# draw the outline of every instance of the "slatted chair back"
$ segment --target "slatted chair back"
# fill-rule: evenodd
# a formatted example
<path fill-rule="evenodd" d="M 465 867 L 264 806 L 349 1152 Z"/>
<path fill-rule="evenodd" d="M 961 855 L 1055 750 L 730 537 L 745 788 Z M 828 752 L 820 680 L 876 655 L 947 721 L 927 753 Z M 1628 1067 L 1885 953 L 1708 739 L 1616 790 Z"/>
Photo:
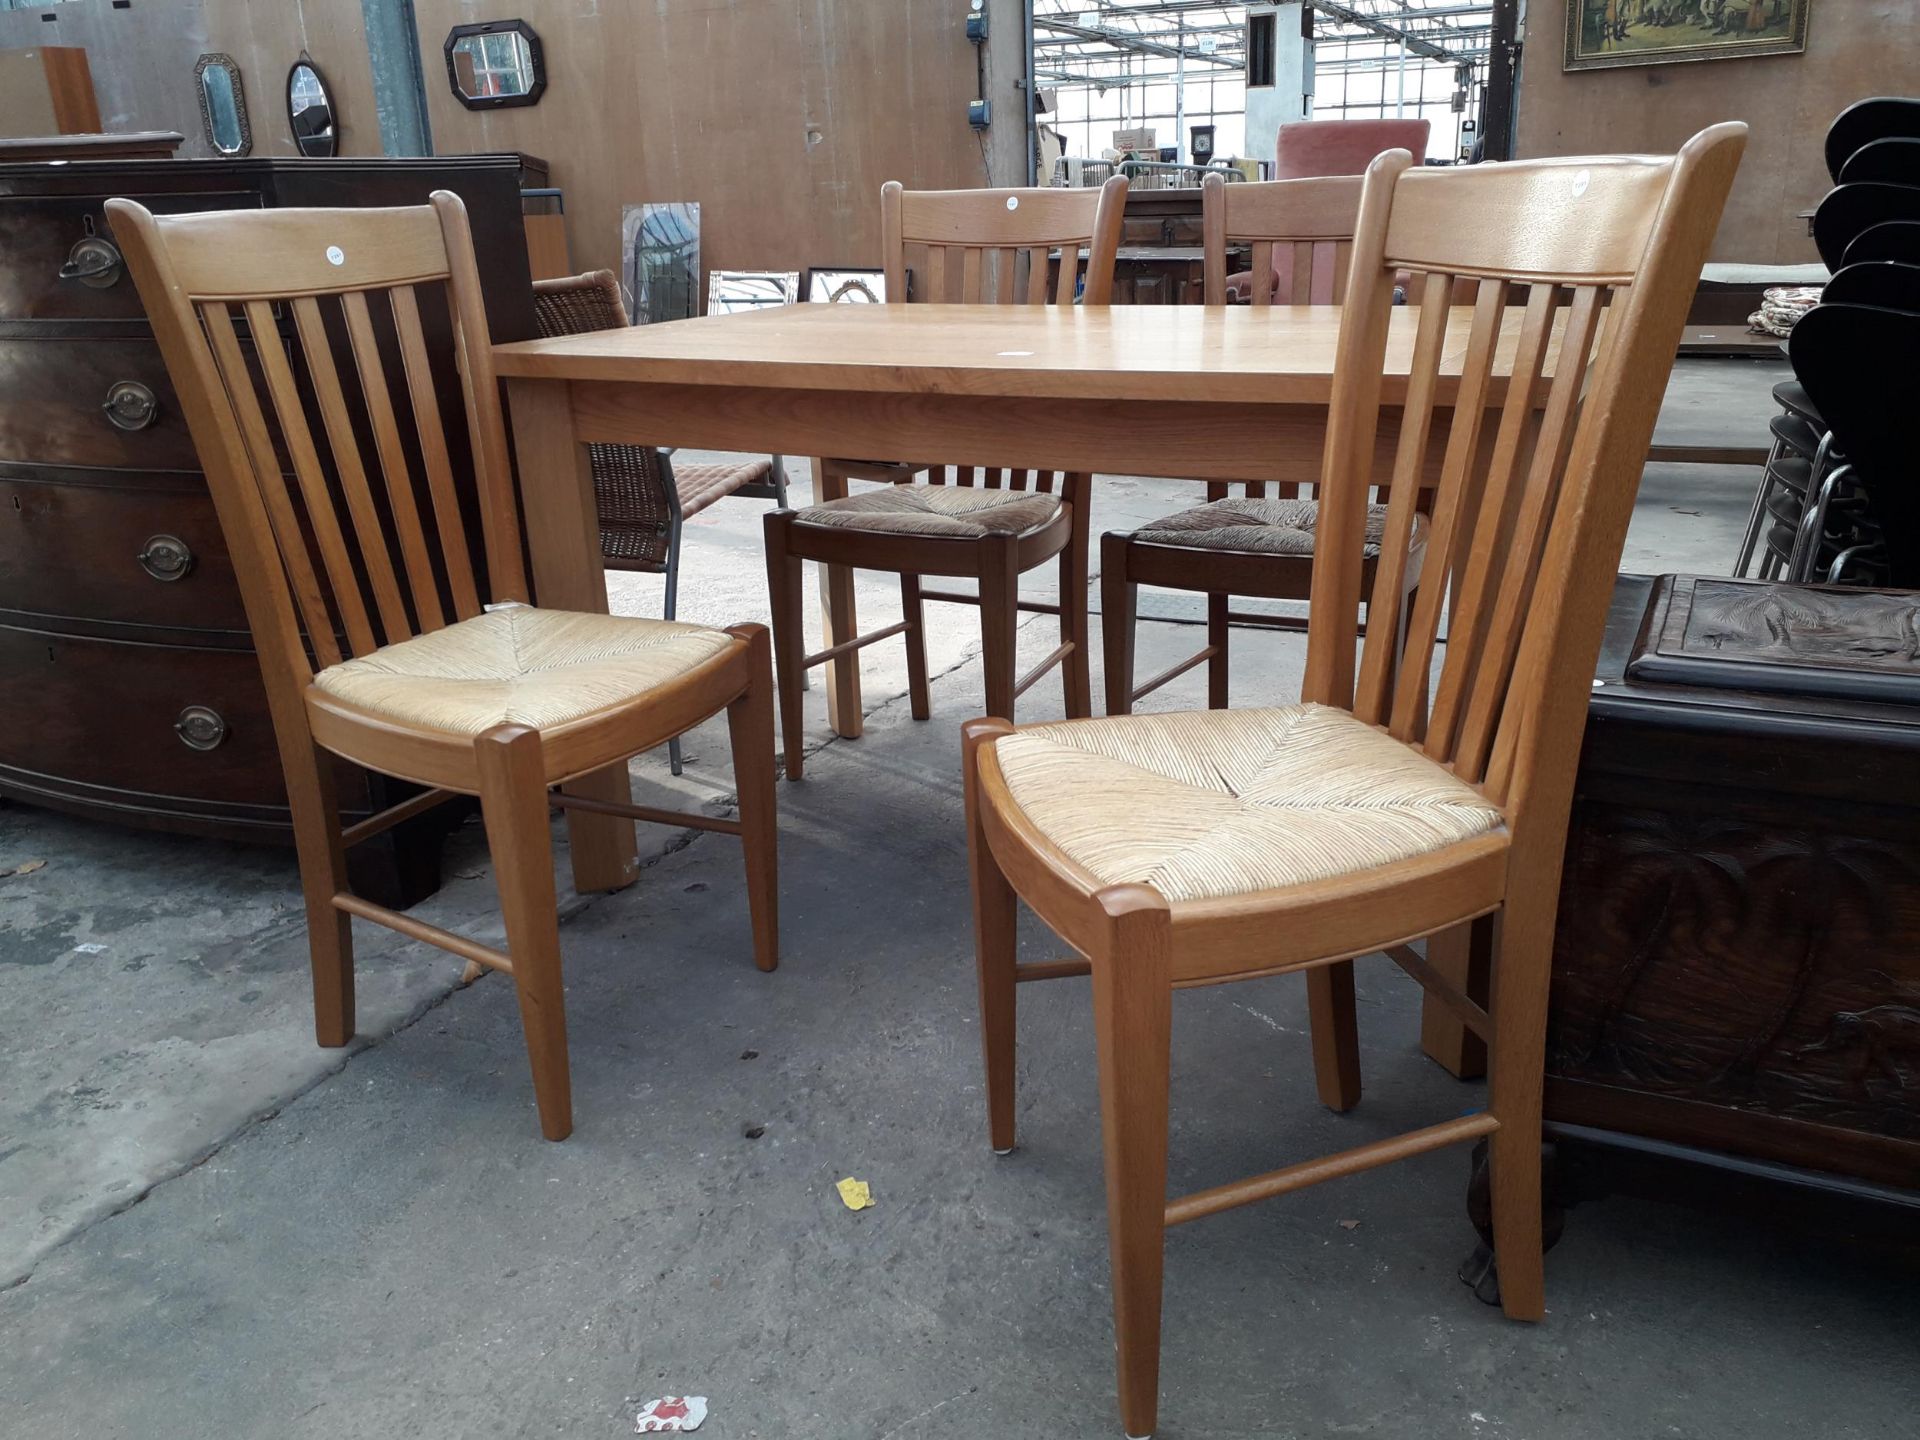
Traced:
<path fill-rule="evenodd" d="M 483 602 L 528 599 L 504 423 L 465 208 L 457 196 L 437 191 L 428 206 L 387 209 L 286 209 L 157 217 L 126 199 L 106 205 L 184 408 L 236 566 L 256 644 L 271 671 L 302 685 L 314 670 L 479 614 Z M 464 396 L 487 569 L 477 577 L 436 393 L 443 385 L 457 385 Z M 437 374 L 424 338 L 423 313 L 444 306 L 450 315 L 457 374 Z M 336 362 L 335 340 L 344 337 L 351 371 Z"/>
<path fill-rule="evenodd" d="M 1701 132 L 1675 156 L 1556 159 L 1445 170 L 1412 168 L 1404 151 L 1379 157 L 1368 173 L 1337 357 L 1322 485 L 1304 699 L 1342 706 L 1421 749 L 1505 807 L 1517 833 L 1530 811 L 1563 825 L 1606 609 L 1647 449 L 1697 277 L 1745 142 L 1745 126 L 1730 123 Z M 1381 402 L 1401 407 L 1401 424 L 1364 645 L 1357 645 L 1364 527 Z M 1403 592 L 1420 475 L 1439 407 L 1452 409 L 1420 584 L 1408 614 Z M 1396 272 L 1414 272 L 1416 328 L 1406 380 L 1383 381 Z M 1444 608 L 1448 625 L 1437 685 L 1394 684 L 1395 674 L 1428 675 Z M 1456 277 L 1478 286 L 1471 312 L 1450 305 Z M 1463 356 L 1458 379 L 1440 376 L 1447 355 Z"/>
<path fill-rule="evenodd" d="M 898 182 L 888 182 L 882 189 L 883 252 L 888 303 L 1109 305 L 1128 182 L 1115 175 L 1099 189 L 1056 188 L 908 191 Z M 930 482 L 1052 492 L 1063 478 L 1056 472 L 934 466 L 927 474 Z M 1050 281 L 1050 253 L 1058 250 L 1058 271 Z"/>
<path fill-rule="evenodd" d="M 1219 174 L 1209 174 L 1202 181 L 1203 231 L 1203 294 L 1206 305 L 1226 305 L 1229 248 L 1246 243 L 1251 249 L 1251 305 L 1256 306 L 1344 303 L 1363 182 L 1359 175 L 1228 184 Z M 1277 261 L 1288 260 L 1285 294 L 1277 293 Z"/>
<path fill-rule="evenodd" d="M 908 191 L 898 182 L 888 182 L 882 189 L 883 249 L 888 303 L 1033 304 L 1109 304 L 1128 181 L 1116 175 L 1099 189 L 1051 188 Z M 1056 278 L 1049 282 L 1049 256 L 1056 249 L 1061 256 Z M 1090 251 L 1083 273 L 1079 257 L 1082 247 Z"/>

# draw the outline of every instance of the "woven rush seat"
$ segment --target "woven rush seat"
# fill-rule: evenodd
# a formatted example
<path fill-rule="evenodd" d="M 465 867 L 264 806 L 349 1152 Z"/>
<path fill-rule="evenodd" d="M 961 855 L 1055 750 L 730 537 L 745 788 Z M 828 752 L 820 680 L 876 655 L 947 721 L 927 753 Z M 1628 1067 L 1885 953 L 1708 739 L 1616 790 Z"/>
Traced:
<path fill-rule="evenodd" d="M 965 486 L 900 484 L 806 507 L 795 513 L 795 524 L 941 538 L 977 538 L 989 535 L 1025 535 L 1043 528 L 1058 515 L 1063 501 L 1052 493 Z"/>
<path fill-rule="evenodd" d="M 330 696 L 395 720 L 461 734 L 477 734 L 505 722 L 540 728 L 559 726 L 624 703 L 697 668 L 735 643 L 729 633 L 702 626 L 646 619 L 515 606 L 485 613 L 324 669 L 314 676 L 312 686 Z"/>
<path fill-rule="evenodd" d="M 1212 899 L 1323 880 L 1417 857 L 1497 830 L 1503 823 L 1500 808 L 1438 764 L 1340 708 L 1310 704 L 1268 709 L 1179 712 L 1053 723 L 1024 728 L 998 739 L 994 752 L 1007 787 L 1027 818 L 1063 855 L 1105 885 L 1141 882 L 1173 902 Z"/>
<path fill-rule="evenodd" d="M 1314 553 L 1319 507 L 1314 500 L 1232 497 L 1167 515 L 1134 532 L 1132 538 L 1145 543 L 1311 557 Z M 1387 505 L 1369 505 L 1364 556 L 1370 560 L 1378 558 L 1387 520 Z M 1424 546 L 1428 525 L 1426 516 L 1416 514 L 1412 544 L 1416 550 Z"/>

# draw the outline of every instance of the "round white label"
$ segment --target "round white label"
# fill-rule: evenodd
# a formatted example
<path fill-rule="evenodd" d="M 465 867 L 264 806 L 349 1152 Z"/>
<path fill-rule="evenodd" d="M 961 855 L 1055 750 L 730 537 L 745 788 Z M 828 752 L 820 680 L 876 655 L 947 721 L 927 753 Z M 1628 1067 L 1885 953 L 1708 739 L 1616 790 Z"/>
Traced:
<path fill-rule="evenodd" d="M 344 252 L 338 245 L 328 247 L 325 253 L 327 261 L 334 266 L 340 266 L 344 264 Z"/>
<path fill-rule="evenodd" d="M 1019 196 L 1008 196 L 1006 202 L 1006 208 L 1010 211 L 1018 210 L 1019 202 Z"/>
<path fill-rule="evenodd" d="M 1590 186 L 1591 178 L 1590 171 L 1583 169 L 1574 176 L 1572 183 L 1572 196 L 1577 199 L 1583 197 L 1587 192 Z"/>

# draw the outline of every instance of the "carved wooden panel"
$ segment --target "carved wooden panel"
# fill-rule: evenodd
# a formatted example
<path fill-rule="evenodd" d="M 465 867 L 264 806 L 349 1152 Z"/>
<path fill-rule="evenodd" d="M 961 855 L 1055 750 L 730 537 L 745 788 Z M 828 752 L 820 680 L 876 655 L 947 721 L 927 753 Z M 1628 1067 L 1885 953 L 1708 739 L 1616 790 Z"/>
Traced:
<path fill-rule="evenodd" d="M 1672 580 L 1647 639 L 1626 670 L 1628 680 L 1652 683 L 1727 686 L 1741 690 L 1920 703 L 1920 593 L 1805 586 L 1682 577 Z"/>
<path fill-rule="evenodd" d="M 1911 843 L 1738 819 L 1726 814 L 1582 803 L 1575 821 L 1563 890 L 1547 1067 L 1555 1074 L 1920 1141 L 1920 824 Z"/>

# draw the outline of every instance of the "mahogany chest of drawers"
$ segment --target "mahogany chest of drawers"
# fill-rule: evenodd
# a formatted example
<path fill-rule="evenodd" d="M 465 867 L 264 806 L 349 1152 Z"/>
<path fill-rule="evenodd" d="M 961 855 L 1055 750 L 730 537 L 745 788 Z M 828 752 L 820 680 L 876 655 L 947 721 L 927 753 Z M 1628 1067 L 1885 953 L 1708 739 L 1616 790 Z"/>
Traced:
<path fill-rule="evenodd" d="M 290 842 L 289 817 L 265 697 L 232 568 L 186 426 L 137 296 L 107 229 L 102 203 L 112 196 L 132 197 L 159 213 L 235 208 L 422 204 L 436 188 L 458 192 L 468 205 L 493 337 L 505 341 L 534 335 L 517 155 L 416 159 L 117 161 L 0 165 L 0 718 L 0 796 L 118 822 L 234 839 Z M 444 827 L 429 816 L 355 850 L 356 882 L 371 898 L 414 899 L 437 884 L 437 842 Z M 343 768 L 340 795 L 349 820 L 387 803 L 391 782 Z M 451 446 L 463 450 L 467 431 L 458 394 L 448 395 L 445 428 Z M 448 347 L 444 321 L 428 343 Z"/>

